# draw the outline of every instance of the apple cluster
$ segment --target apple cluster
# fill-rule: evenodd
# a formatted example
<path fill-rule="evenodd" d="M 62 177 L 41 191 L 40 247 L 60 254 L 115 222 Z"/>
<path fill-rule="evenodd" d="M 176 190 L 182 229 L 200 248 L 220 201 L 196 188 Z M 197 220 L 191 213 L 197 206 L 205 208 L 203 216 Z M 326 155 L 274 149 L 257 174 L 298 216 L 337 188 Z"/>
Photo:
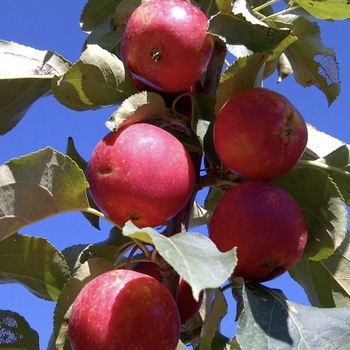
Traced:
<path fill-rule="evenodd" d="M 193 195 L 195 184 L 195 170 L 190 154 L 179 140 L 166 130 L 150 123 L 140 122 L 120 127 L 116 132 L 110 132 L 97 144 L 92 153 L 86 171 L 90 194 L 96 204 L 117 226 L 122 227 L 129 219 L 140 228 L 164 225 L 180 211 Z M 154 262 L 143 262 L 134 266 L 133 270 L 119 269 L 102 274 L 85 285 L 73 304 L 69 321 L 69 337 L 74 350 L 110 349 L 147 350 L 156 349 L 175 350 L 180 337 L 180 327 L 190 321 L 199 311 L 203 295 L 197 301 L 193 298 L 191 286 L 180 277 L 177 301 L 161 283 L 161 274 Z M 120 48 L 123 61 L 133 75 L 135 86 L 141 90 L 158 91 L 166 101 L 184 91 L 193 92 L 199 85 L 199 79 L 205 70 L 213 50 L 213 37 L 207 33 L 208 20 L 205 14 L 195 6 L 183 0 L 151 0 L 140 5 L 131 15 L 126 24 Z M 187 115 L 186 106 L 183 114 Z"/>
<path fill-rule="evenodd" d="M 270 280 L 282 274 L 296 264 L 302 256 L 307 240 L 307 225 L 302 211 L 297 202 L 285 191 L 266 181 L 286 174 L 296 164 L 304 152 L 307 141 L 307 126 L 302 116 L 289 100 L 277 93 L 265 88 L 251 88 L 243 91 L 233 96 L 222 106 L 217 115 L 214 126 L 214 145 L 218 156 L 224 166 L 241 177 L 243 181 L 226 192 L 215 207 L 209 227 L 209 236 L 221 251 L 227 251 L 236 246 L 238 262 L 233 274 L 248 281 L 261 282 Z"/>

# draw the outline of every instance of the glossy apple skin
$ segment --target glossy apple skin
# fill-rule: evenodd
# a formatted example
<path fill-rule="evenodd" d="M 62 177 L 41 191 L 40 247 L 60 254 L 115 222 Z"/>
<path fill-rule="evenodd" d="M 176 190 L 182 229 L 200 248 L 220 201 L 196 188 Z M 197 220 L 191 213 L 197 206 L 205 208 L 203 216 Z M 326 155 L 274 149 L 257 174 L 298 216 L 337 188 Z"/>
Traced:
<path fill-rule="evenodd" d="M 234 272 L 234 276 L 243 278 L 248 281 L 257 282 L 264 282 L 279 276 L 296 264 L 302 256 L 307 240 L 307 225 L 302 210 L 294 199 L 283 190 L 271 184 L 257 181 L 253 181 L 240 184 L 226 192 L 219 201 L 213 212 L 209 228 L 209 236 L 220 251 L 225 252 L 237 246 L 237 254 L 238 262 Z"/>
<path fill-rule="evenodd" d="M 180 277 L 178 292 L 177 303 L 178 310 L 180 315 L 181 325 L 183 325 L 192 320 L 198 313 L 203 300 L 203 292 L 200 293 L 199 300 L 197 301 L 193 298 L 192 289 L 190 285 L 186 281 Z M 148 262 L 141 262 L 136 264 L 133 268 L 133 270 L 151 276 L 157 280 L 161 282 L 161 275 L 156 263 Z"/>
<path fill-rule="evenodd" d="M 74 302 L 69 321 L 69 338 L 74 350 L 94 350 L 98 349 L 109 350 L 137 350 L 141 349 L 146 350 L 163 349 L 176 350 L 180 334 L 180 320 L 176 305 L 171 295 L 163 285 L 149 276 L 129 270 L 113 270 L 97 277 L 84 286 Z"/>
<path fill-rule="evenodd" d="M 282 95 L 271 90 L 263 88 L 252 88 L 241 92 L 235 95 L 226 102 L 218 112 L 214 126 L 214 145 L 218 156 L 224 165 L 233 172 L 247 179 L 253 180 L 260 179 L 266 180 L 275 178 L 284 174 L 290 170 L 300 158 L 306 147 L 308 135 L 306 123 L 301 115 L 291 102 Z"/>
<path fill-rule="evenodd" d="M 213 37 L 206 33 L 208 26 L 208 19 L 204 13 L 195 6 L 183 0 L 152 0 L 141 5 L 132 13 L 126 25 L 121 42 L 121 56 L 126 65 L 135 76 L 146 84 L 167 92 L 177 92 L 184 91 L 198 80 L 205 70 L 210 58 L 213 47 Z"/>
<path fill-rule="evenodd" d="M 110 133 L 99 142 L 93 151 L 87 167 L 87 178 L 90 185 L 90 192 L 97 206 L 109 217 L 120 226 L 124 225 L 126 221 L 132 220 L 137 227 L 154 227 L 164 224 L 180 211 L 189 199 L 193 191 L 195 183 L 195 174 L 193 164 L 189 154 L 183 145 L 176 138 L 166 131 L 153 125 L 145 123 L 138 123 L 120 129 L 116 132 Z"/>

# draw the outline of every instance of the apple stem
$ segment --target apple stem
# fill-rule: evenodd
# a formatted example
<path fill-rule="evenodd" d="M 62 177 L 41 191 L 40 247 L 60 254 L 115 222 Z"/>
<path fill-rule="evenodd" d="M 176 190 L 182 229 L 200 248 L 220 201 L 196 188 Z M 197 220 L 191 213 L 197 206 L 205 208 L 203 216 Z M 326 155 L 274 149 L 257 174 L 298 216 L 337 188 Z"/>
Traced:
<path fill-rule="evenodd" d="M 87 208 L 80 209 L 82 210 L 80 211 L 84 212 L 92 214 L 97 216 L 107 221 L 112 224 L 112 225 L 117 227 L 118 229 L 122 230 L 122 228 L 121 226 L 117 224 L 112 220 L 111 219 L 101 212 L 93 208 L 89 207 Z"/>
<path fill-rule="evenodd" d="M 279 0 L 271 0 L 264 3 L 261 5 L 254 8 L 253 11 L 255 14 L 261 10 L 267 7 L 271 6 L 276 3 L 281 1 Z"/>

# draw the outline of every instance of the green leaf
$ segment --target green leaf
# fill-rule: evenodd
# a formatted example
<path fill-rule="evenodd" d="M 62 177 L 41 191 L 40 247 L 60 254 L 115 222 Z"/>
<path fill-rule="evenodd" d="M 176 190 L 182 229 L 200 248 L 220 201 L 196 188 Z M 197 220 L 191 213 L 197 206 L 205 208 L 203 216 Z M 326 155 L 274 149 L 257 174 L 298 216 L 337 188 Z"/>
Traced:
<path fill-rule="evenodd" d="M 289 273 L 294 280 L 302 286 L 304 290 L 307 295 L 308 299 L 313 306 L 318 307 L 330 308 L 336 306 L 333 299 L 332 292 L 332 276 L 327 270 L 324 265 L 324 260 L 317 261 L 313 261 L 309 259 L 301 259 L 296 266 L 289 270 Z"/>
<path fill-rule="evenodd" d="M 65 73 L 63 77 L 54 79 L 52 85 L 52 90 L 57 100 L 64 105 L 69 108 L 80 111 L 100 108 L 116 104 L 128 97 L 137 91 L 130 73 L 125 67 L 123 63 L 118 57 L 97 45 L 88 45 L 77 62 Z"/>
<path fill-rule="evenodd" d="M 281 30 L 258 24 L 254 24 L 245 19 L 241 14 L 236 15 L 230 14 L 218 14 L 210 19 L 209 29 L 208 30 L 210 33 L 218 35 L 226 40 L 226 44 L 237 45 L 243 45 L 254 52 L 269 52 L 282 41 L 287 38 L 290 32 L 289 30 Z"/>
<path fill-rule="evenodd" d="M 348 272 L 350 268 L 350 234 L 348 231 L 346 238 L 340 246 L 331 257 L 320 261 L 314 261 L 302 259 L 294 268 L 289 271 L 290 275 L 304 288 L 310 302 L 313 306 L 324 307 L 350 307 L 350 285 L 348 276 Z"/>
<path fill-rule="evenodd" d="M 64 255 L 71 272 L 74 273 L 84 262 L 93 257 L 99 257 L 104 259 L 113 263 L 114 266 L 118 265 L 121 261 L 124 261 L 124 254 L 126 250 L 130 249 L 130 245 L 131 246 L 135 244 L 130 238 L 123 235 L 121 231 L 117 227 L 113 227 L 110 231 L 109 236 L 106 240 L 95 244 L 83 244 L 75 245 L 68 247 L 62 251 L 63 256 Z"/>
<path fill-rule="evenodd" d="M 127 20 L 135 9 L 139 6 L 140 6 L 143 1 L 141 0 L 122 0 L 117 6 L 115 10 L 114 19 L 114 29 L 118 28 L 119 29 Z"/>
<path fill-rule="evenodd" d="M 304 258 L 310 258 L 314 260 L 320 260 L 329 257 L 342 242 L 346 236 L 348 223 L 346 208 L 338 189 L 326 172 L 315 167 L 309 166 L 297 166 L 285 175 L 271 182 L 285 190 L 292 195 L 301 207 L 305 215 L 308 226 L 308 239 L 304 254 Z"/>
<path fill-rule="evenodd" d="M 284 51 L 293 69 L 296 81 L 304 87 L 308 87 L 313 85 L 320 89 L 326 97 L 330 106 L 340 93 L 339 69 L 334 50 L 326 47 L 321 43 L 320 30 L 317 23 L 312 23 L 303 17 L 297 17 L 291 24 L 284 22 L 273 22 L 281 27 L 291 27 L 293 34 L 299 39 L 291 45 Z"/>
<path fill-rule="evenodd" d="M 84 49 L 89 45 L 96 44 L 102 48 L 112 53 L 117 53 L 118 51 L 119 44 L 121 40 L 123 32 L 123 27 L 118 28 L 114 31 L 113 26 L 114 14 L 104 20 L 99 26 L 92 31 L 88 37 L 85 42 Z"/>
<path fill-rule="evenodd" d="M 32 350 L 39 350 L 39 337 L 37 332 L 33 330 L 24 318 L 18 314 L 14 312 L 7 310 L 0 310 L 0 349 L 15 350 L 19 349 Z"/>
<path fill-rule="evenodd" d="M 179 340 L 176 350 L 187 350 L 187 349 L 186 345 L 181 342 L 181 340 Z"/>
<path fill-rule="evenodd" d="M 72 275 L 76 270 L 76 269 L 79 264 L 79 263 L 78 259 L 82 251 L 88 247 L 90 245 L 86 244 L 79 244 L 67 247 L 63 250 L 61 252 L 64 256 L 71 273 Z"/>
<path fill-rule="evenodd" d="M 26 226 L 30 224 L 49 217 L 53 215 L 71 211 L 80 211 L 89 207 L 86 195 L 87 182 L 83 173 L 73 161 L 68 157 L 49 147 L 37 152 L 11 160 L 0 167 L 0 240 Z"/>
<path fill-rule="evenodd" d="M 216 101 L 213 97 L 203 93 L 198 93 L 200 94 L 183 95 L 185 96 L 189 96 L 191 97 L 192 105 L 192 119 L 193 119 L 197 121 L 200 119 L 208 121 L 211 121 L 215 119 L 215 105 Z M 191 120 L 193 127 L 194 125 L 192 120 Z"/>
<path fill-rule="evenodd" d="M 230 342 L 230 346 L 229 350 L 241 350 L 241 349 L 237 340 L 237 337 L 236 336 L 232 338 Z"/>
<path fill-rule="evenodd" d="M 270 289 L 261 285 L 254 285 L 244 289 L 244 296 L 245 308 L 239 320 L 237 331 L 237 339 L 242 349 L 277 349 L 281 350 L 296 349 L 307 349 L 311 350 L 330 349 L 347 349 L 350 341 L 350 325 L 348 321 L 350 316 L 350 309 L 346 308 L 322 309 L 314 307 L 299 305 L 289 301 L 285 298 L 279 290 Z"/>
<path fill-rule="evenodd" d="M 19 283 L 25 287 L 36 296 L 51 301 L 56 301 L 64 285 L 70 277 L 70 271 L 63 255 L 45 239 L 40 237 L 33 237 L 14 234 L 0 241 L 0 284 L 9 283 Z"/>
<path fill-rule="evenodd" d="M 72 160 L 76 162 L 80 169 L 85 173 L 86 173 L 87 161 L 81 157 L 76 148 L 74 143 L 73 138 L 69 137 L 68 140 L 66 151 L 66 153 Z M 100 230 L 100 226 L 99 223 L 100 219 L 97 215 L 87 212 L 83 212 L 84 217 L 90 222 L 92 226 L 99 230 Z M 99 211 L 99 209 L 95 203 L 89 191 L 86 192 L 90 207 L 95 209 Z"/>
<path fill-rule="evenodd" d="M 123 228 L 123 235 L 138 239 L 144 242 L 153 244 L 159 253 L 192 288 L 193 296 L 198 301 L 200 291 L 207 288 L 215 288 L 219 287 L 231 276 L 236 264 L 236 250 L 235 248 L 225 253 L 221 253 L 210 239 L 201 234 L 192 232 L 180 233 L 168 238 L 151 228 L 147 228 L 139 229 L 129 220 Z M 200 251 L 197 247 L 201 247 Z"/>
<path fill-rule="evenodd" d="M 227 313 L 228 307 L 227 303 L 222 291 L 220 289 L 216 289 L 213 293 L 213 299 L 211 303 L 209 311 L 206 315 L 202 329 L 200 339 L 200 350 L 214 350 L 215 348 L 212 343 L 216 335 L 218 330 L 218 326 L 223 318 Z"/>
<path fill-rule="evenodd" d="M 88 260 L 78 268 L 76 272 L 70 280 L 66 284 L 62 290 L 57 302 L 57 304 L 54 313 L 54 338 L 57 350 L 68 349 L 65 346 L 67 340 L 68 330 L 68 323 L 71 307 L 75 299 L 83 287 L 94 278 L 106 272 L 113 270 L 114 266 L 109 262 L 99 257 L 88 259 Z"/>
<path fill-rule="evenodd" d="M 342 195 L 348 206 L 350 206 L 350 145 L 345 144 L 340 147 L 328 155 L 324 158 L 325 164 L 333 168 L 326 168 L 327 173 L 330 175 L 333 180 L 337 185 Z"/>
<path fill-rule="evenodd" d="M 294 0 L 293 2 L 299 5 L 309 13 L 316 18 L 326 20 L 342 20 L 350 18 L 350 13 L 349 2 L 346 0 L 334 0 L 330 1 L 322 0 L 324 1 L 310 0 Z"/>
<path fill-rule="evenodd" d="M 308 153 L 308 158 L 314 160 L 320 158 L 324 158 L 345 144 L 345 143 L 334 137 L 316 129 L 313 125 L 307 124 L 308 132 L 308 141 L 307 146 L 306 153 Z M 305 153 L 303 157 L 304 159 Z"/>
<path fill-rule="evenodd" d="M 244 90 L 254 87 L 256 82 L 256 79 L 260 71 L 269 55 L 265 53 L 257 53 L 249 56 L 244 57 L 236 59 L 233 64 L 228 67 L 222 75 L 218 89 L 216 107 L 216 111 L 218 111 L 226 101 L 234 95 Z"/>
<path fill-rule="evenodd" d="M 216 0 L 217 5 L 220 12 L 220 13 L 224 13 L 229 14 L 233 11 L 232 10 L 233 5 L 231 0 Z"/>
<path fill-rule="evenodd" d="M 51 86 L 51 81 L 54 76 L 61 76 L 69 69 L 70 63 L 61 56 L 53 52 L 37 50 L 33 48 L 21 45 L 17 43 L 0 40 L 0 92 L 1 96 L 0 103 L 0 135 L 4 135 L 17 125 L 34 102 L 40 98 L 45 96 L 50 92 Z"/>
<path fill-rule="evenodd" d="M 86 32 L 90 32 L 97 28 L 101 24 L 102 24 L 104 20 L 114 14 L 116 7 L 124 0 L 90 0 L 86 3 L 80 18 L 80 25 L 82 30 Z"/>
<path fill-rule="evenodd" d="M 165 102 L 163 98 L 158 94 L 153 92 L 143 91 L 133 95 L 122 102 L 118 109 L 112 115 L 106 123 L 106 127 L 112 131 L 116 131 L 119 127 L 142 121 L 153 119 L 162 118 L 164 117 L 166 111 Z"/>

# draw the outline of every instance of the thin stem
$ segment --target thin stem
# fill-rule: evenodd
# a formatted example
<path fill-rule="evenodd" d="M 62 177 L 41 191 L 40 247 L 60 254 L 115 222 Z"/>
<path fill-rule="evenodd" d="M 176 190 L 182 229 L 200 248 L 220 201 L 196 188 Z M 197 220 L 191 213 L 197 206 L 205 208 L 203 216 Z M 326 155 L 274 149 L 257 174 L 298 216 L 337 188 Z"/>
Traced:
<path fill-rule="evenodd" d="M 321 168 L 326 170 L 333 171 L 346 176 L 350 176 L 350 172 L 342 169 L 325 164 L 318 161 L 303 160 L 299 160 L 298 163 L 299 164 L 305 165 L 309 165 Z"/>
<path fill-rule="evenodd" d="M 130 269 L 132 257 L 133 257 L 135 253 L 139 248 L 138 244 L 137 244 L 132 248 L 131 252 L 130 252 L 125 265 L 125 269 Z"/>
<path fill-rule="evenodd" d="M 271 0 L 253 9 L 254 14 L 255 13 L 259 11 L 276 3 L 282 0 Z"/>
<path fill-rule="evenodd" d="M 150 259 L 151 255 L 150 251 L 148 250 L 145 244 L 141 241 L 137 239 L 133 238 L 132 239 L 144 254 L 145 256 L 148 260 Z"/>
<path fill-rule="evenodd" d="M 264 19 L 260 19 L 263 21 L 270 20 L 272 18 L 276 17 L 280 15 L 284 15 L 283 14 L 291 12 L 301 7 L 298 5 L 295 6 L 291 7 L 278 12 L 271 15 L 263 18 Z"/>
<path fill-rule="evenodd" d="M 121 230 L 122 230 L 122 226 L 121 226 L 116 223 L 111 219 L 105 215 L 101 212 L 93 208 L 89 207 L 90 208 L 85 208 L 81 210 L 81 211 L 95 215 L 107 221 Z"/>

